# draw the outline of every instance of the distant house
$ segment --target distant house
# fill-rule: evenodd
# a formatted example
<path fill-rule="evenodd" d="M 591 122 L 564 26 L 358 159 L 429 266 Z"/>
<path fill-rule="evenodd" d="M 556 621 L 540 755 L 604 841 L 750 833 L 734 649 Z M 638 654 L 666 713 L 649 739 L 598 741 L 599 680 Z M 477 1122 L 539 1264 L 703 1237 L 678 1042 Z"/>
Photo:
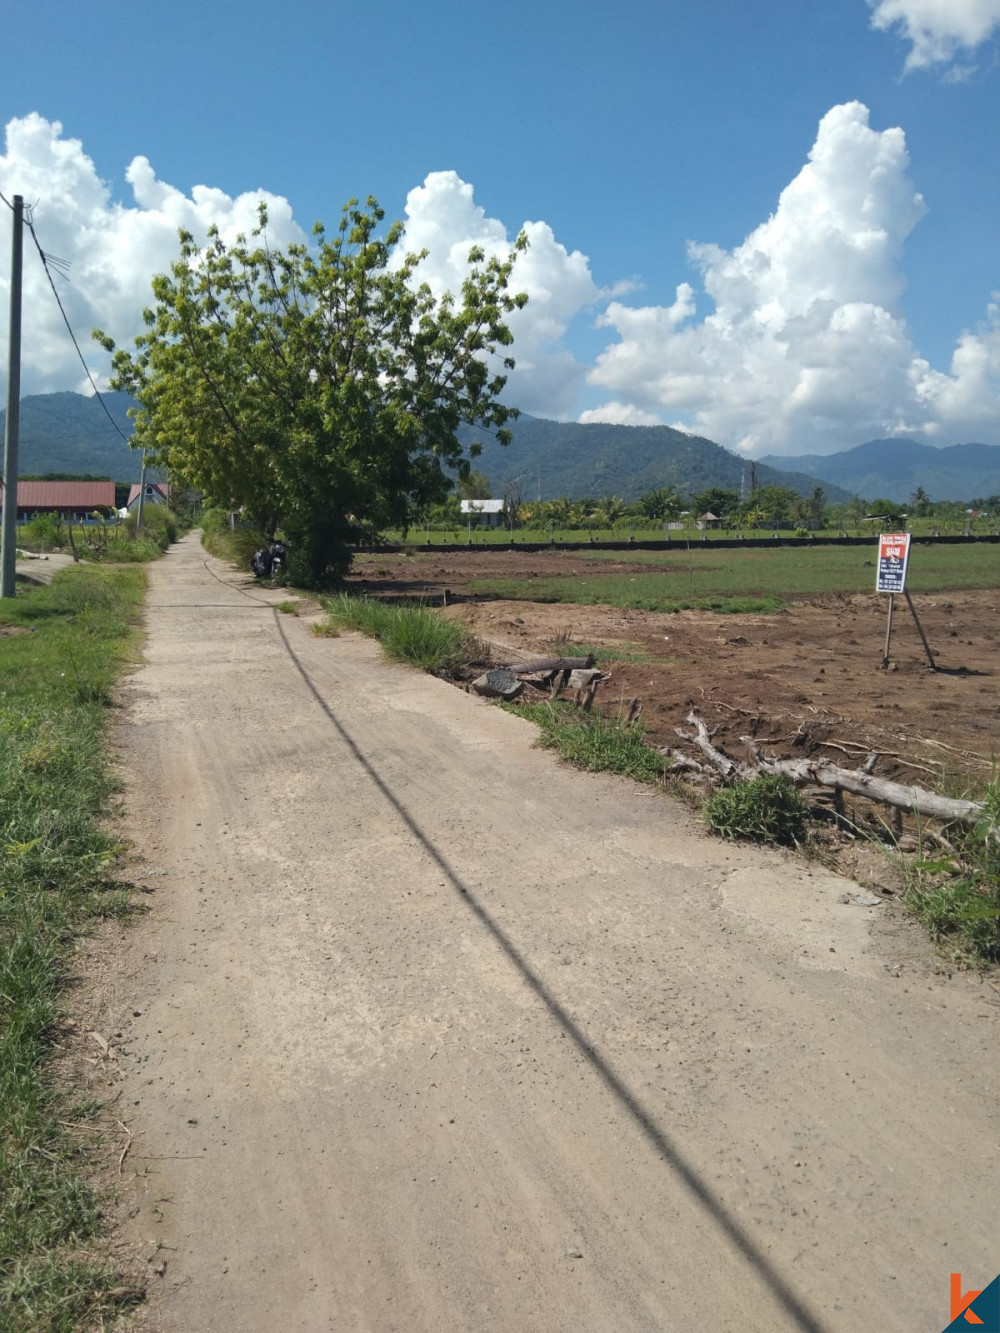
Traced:
<path fill-rule="evenodd" d="M 145 487 L 144 503 L 168 504 L 169 500 L 169 482 L 146 482 Z M 141 488 L 140 484 L 136 483 L 131 486 L 126 507 L 129 512 L 133 512 L 137 508 Z"/>
<path fill-rule="evenodd" d="M 16 522 L 21 523 L 44 514 L 55 514 L 75 523 L 84 523 L 90 521 L 95 510 L 115 511 L 115 483 L 110 481 L 19 481 L 17 488 L 17 503 Z M 4 487 L 0 481 L 0 504 L 3 503 Z"/>
<path fill-rule="evenodd" d="M 504 510 L 504 501 L 500 499 L 474 499 L 470 500 L 462 500 L 460 504 L 462 516 L 469 521 L 476 519 L 481 526 L 496 527 L 501 524 Z"/>
<path fill-rule="evenodd" d="M 723 519 L 710 511 L 705 512 L 697 518 L 697 526 L 699 530 L 703 530 L 707 528 L 720 528 L 723 523 Z"/>

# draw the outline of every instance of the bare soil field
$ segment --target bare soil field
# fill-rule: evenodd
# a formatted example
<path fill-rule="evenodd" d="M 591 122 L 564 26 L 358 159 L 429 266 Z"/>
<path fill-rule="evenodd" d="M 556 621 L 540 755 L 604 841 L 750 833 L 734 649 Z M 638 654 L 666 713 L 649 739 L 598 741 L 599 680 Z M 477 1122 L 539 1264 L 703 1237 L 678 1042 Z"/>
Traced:
<path fill-rule="evenodd" d="M 417 557 L 379 555 L 356 567 L 354 584 L 373 595 L 448 597 L 449 615 L 459 618 L 482 639 L 516 656 L 575 643 L 609 653 L 601 665 L 611 674 L 596 697 L 604 713 L 616 713 L 630 698 L 639 698 L 651 744 L 677 745 L 676 729 L 694 708 L 717 733 L 715 743 L 734 756 L 746 757 L 739 737 L 752 734 L 768 751 L 786 757 L 823 755 L 846 767 L 856 767 L 872 751 L 878 752 L 877 774 L 904 782 L 953 789 L 990 775 L 1000 729 L 998 670 L 1000 589 L 919 594 L 914 600 L 939 670 L 931 670 L 904 601 L 898 600 L 888 670 L 881 670 L 888 598 L 875 594 L 826 594 L 788 597 L 784 609 L 768 614 L 719 614 L 702 611 L 661 612 L 530 600 L 532 582 L 554 575 L 642 576 L 650 565 L 502 550 Z M 523 578 L 526 600 L 491 600 L 470 590 L 476 580 Z"/>

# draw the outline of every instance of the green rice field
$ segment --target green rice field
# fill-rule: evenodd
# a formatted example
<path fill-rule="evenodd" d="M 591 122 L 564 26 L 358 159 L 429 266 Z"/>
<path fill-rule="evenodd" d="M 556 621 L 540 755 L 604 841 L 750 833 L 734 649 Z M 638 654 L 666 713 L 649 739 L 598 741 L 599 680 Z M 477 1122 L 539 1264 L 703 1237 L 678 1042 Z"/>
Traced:
<path fill-rule="evenodd" d="M 777 609 L 785 599 L 829 593 L 861 593 L 875 590 L 874 548 L 812 546 L 801 550 L 790 548 L 735 550 L 692 549 L 671 555 L 651 552 L 577 552 L 565 559 L 592 564 L 595 571 L 526 579 L 505 577 L 477 578 L 470 583 L 471 591 L 485 596 L 583 604 L 604 604 L 653 610 L 678 610 L 687 607 L 748 612 Z M 1000 588 L 1000 545 L 984 544 L 972 546 L 916 546 L 912 549 L 907 584 L 911 593 Z M 609 561 L 634 567 L 635 573 L 600 574 L 600 566 Z"/>

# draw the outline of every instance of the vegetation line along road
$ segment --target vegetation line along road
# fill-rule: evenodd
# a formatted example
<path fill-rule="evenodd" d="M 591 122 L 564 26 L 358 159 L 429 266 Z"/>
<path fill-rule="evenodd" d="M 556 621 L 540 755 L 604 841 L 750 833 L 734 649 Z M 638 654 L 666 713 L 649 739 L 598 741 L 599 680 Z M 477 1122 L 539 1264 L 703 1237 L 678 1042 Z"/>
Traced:
<path fill-rule="evenodd" d="M 72 1046 L 72 1032 L 62 1021 L 75 939 L 95 918 L 128 911 L 127 893 L 113 875 L 121 850 L 101 822 L 116 786 L 103 749 L 113 682 L 135 651 L 146 572 L 132 565 L 101 568 L 85 565 L 64 570 L 50 585 L 27 590 L 0 606 L 0 1013 L 0 1327 L 13 1333 L 65 1333 L 83 1326 L 92 1327 L 140 1297 L 99 1254 L 101 1204 L 84 1179 L 89 1156 L 100 1143 L 97 1102 L 59 1086 L 49 1065 L 55 1048 Z"/>

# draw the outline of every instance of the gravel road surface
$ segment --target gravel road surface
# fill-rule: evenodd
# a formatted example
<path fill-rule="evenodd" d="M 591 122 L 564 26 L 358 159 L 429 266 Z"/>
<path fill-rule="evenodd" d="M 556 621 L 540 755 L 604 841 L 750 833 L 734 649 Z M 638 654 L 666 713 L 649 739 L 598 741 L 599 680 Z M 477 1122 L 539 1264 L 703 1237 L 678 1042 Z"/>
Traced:
<path fill-rule="evenodd" d="M 535 747 L 532 726 L 436 680 L 385 662 L 375 644 L 354 635 L 322 640 L 240 573 L 206 556 L 192 535 L 152 568 L 145 664 L 126 682 L 119 740 L 132 836 L 142 853 L 151 912 L 126 933 L 107 1001 L 125 1075 L 116 1113 L 129 1125 L 137 1211 L 128 1228 L 151 1265 L 149 1327 L 167 1333 L 285 1333 L 290 1330 L 459 1331 L 941 1330 L 949 1320 L 949 1272 L 980 1289 L 997 1274 L 998 992 L 967 977 L 934 976 L 912 928 L 876 909 L 841 902 L 855 887 L 795 857 L 732 847 L 704 836 L 684 806 L 622 780 L 572 771 Z"/>

